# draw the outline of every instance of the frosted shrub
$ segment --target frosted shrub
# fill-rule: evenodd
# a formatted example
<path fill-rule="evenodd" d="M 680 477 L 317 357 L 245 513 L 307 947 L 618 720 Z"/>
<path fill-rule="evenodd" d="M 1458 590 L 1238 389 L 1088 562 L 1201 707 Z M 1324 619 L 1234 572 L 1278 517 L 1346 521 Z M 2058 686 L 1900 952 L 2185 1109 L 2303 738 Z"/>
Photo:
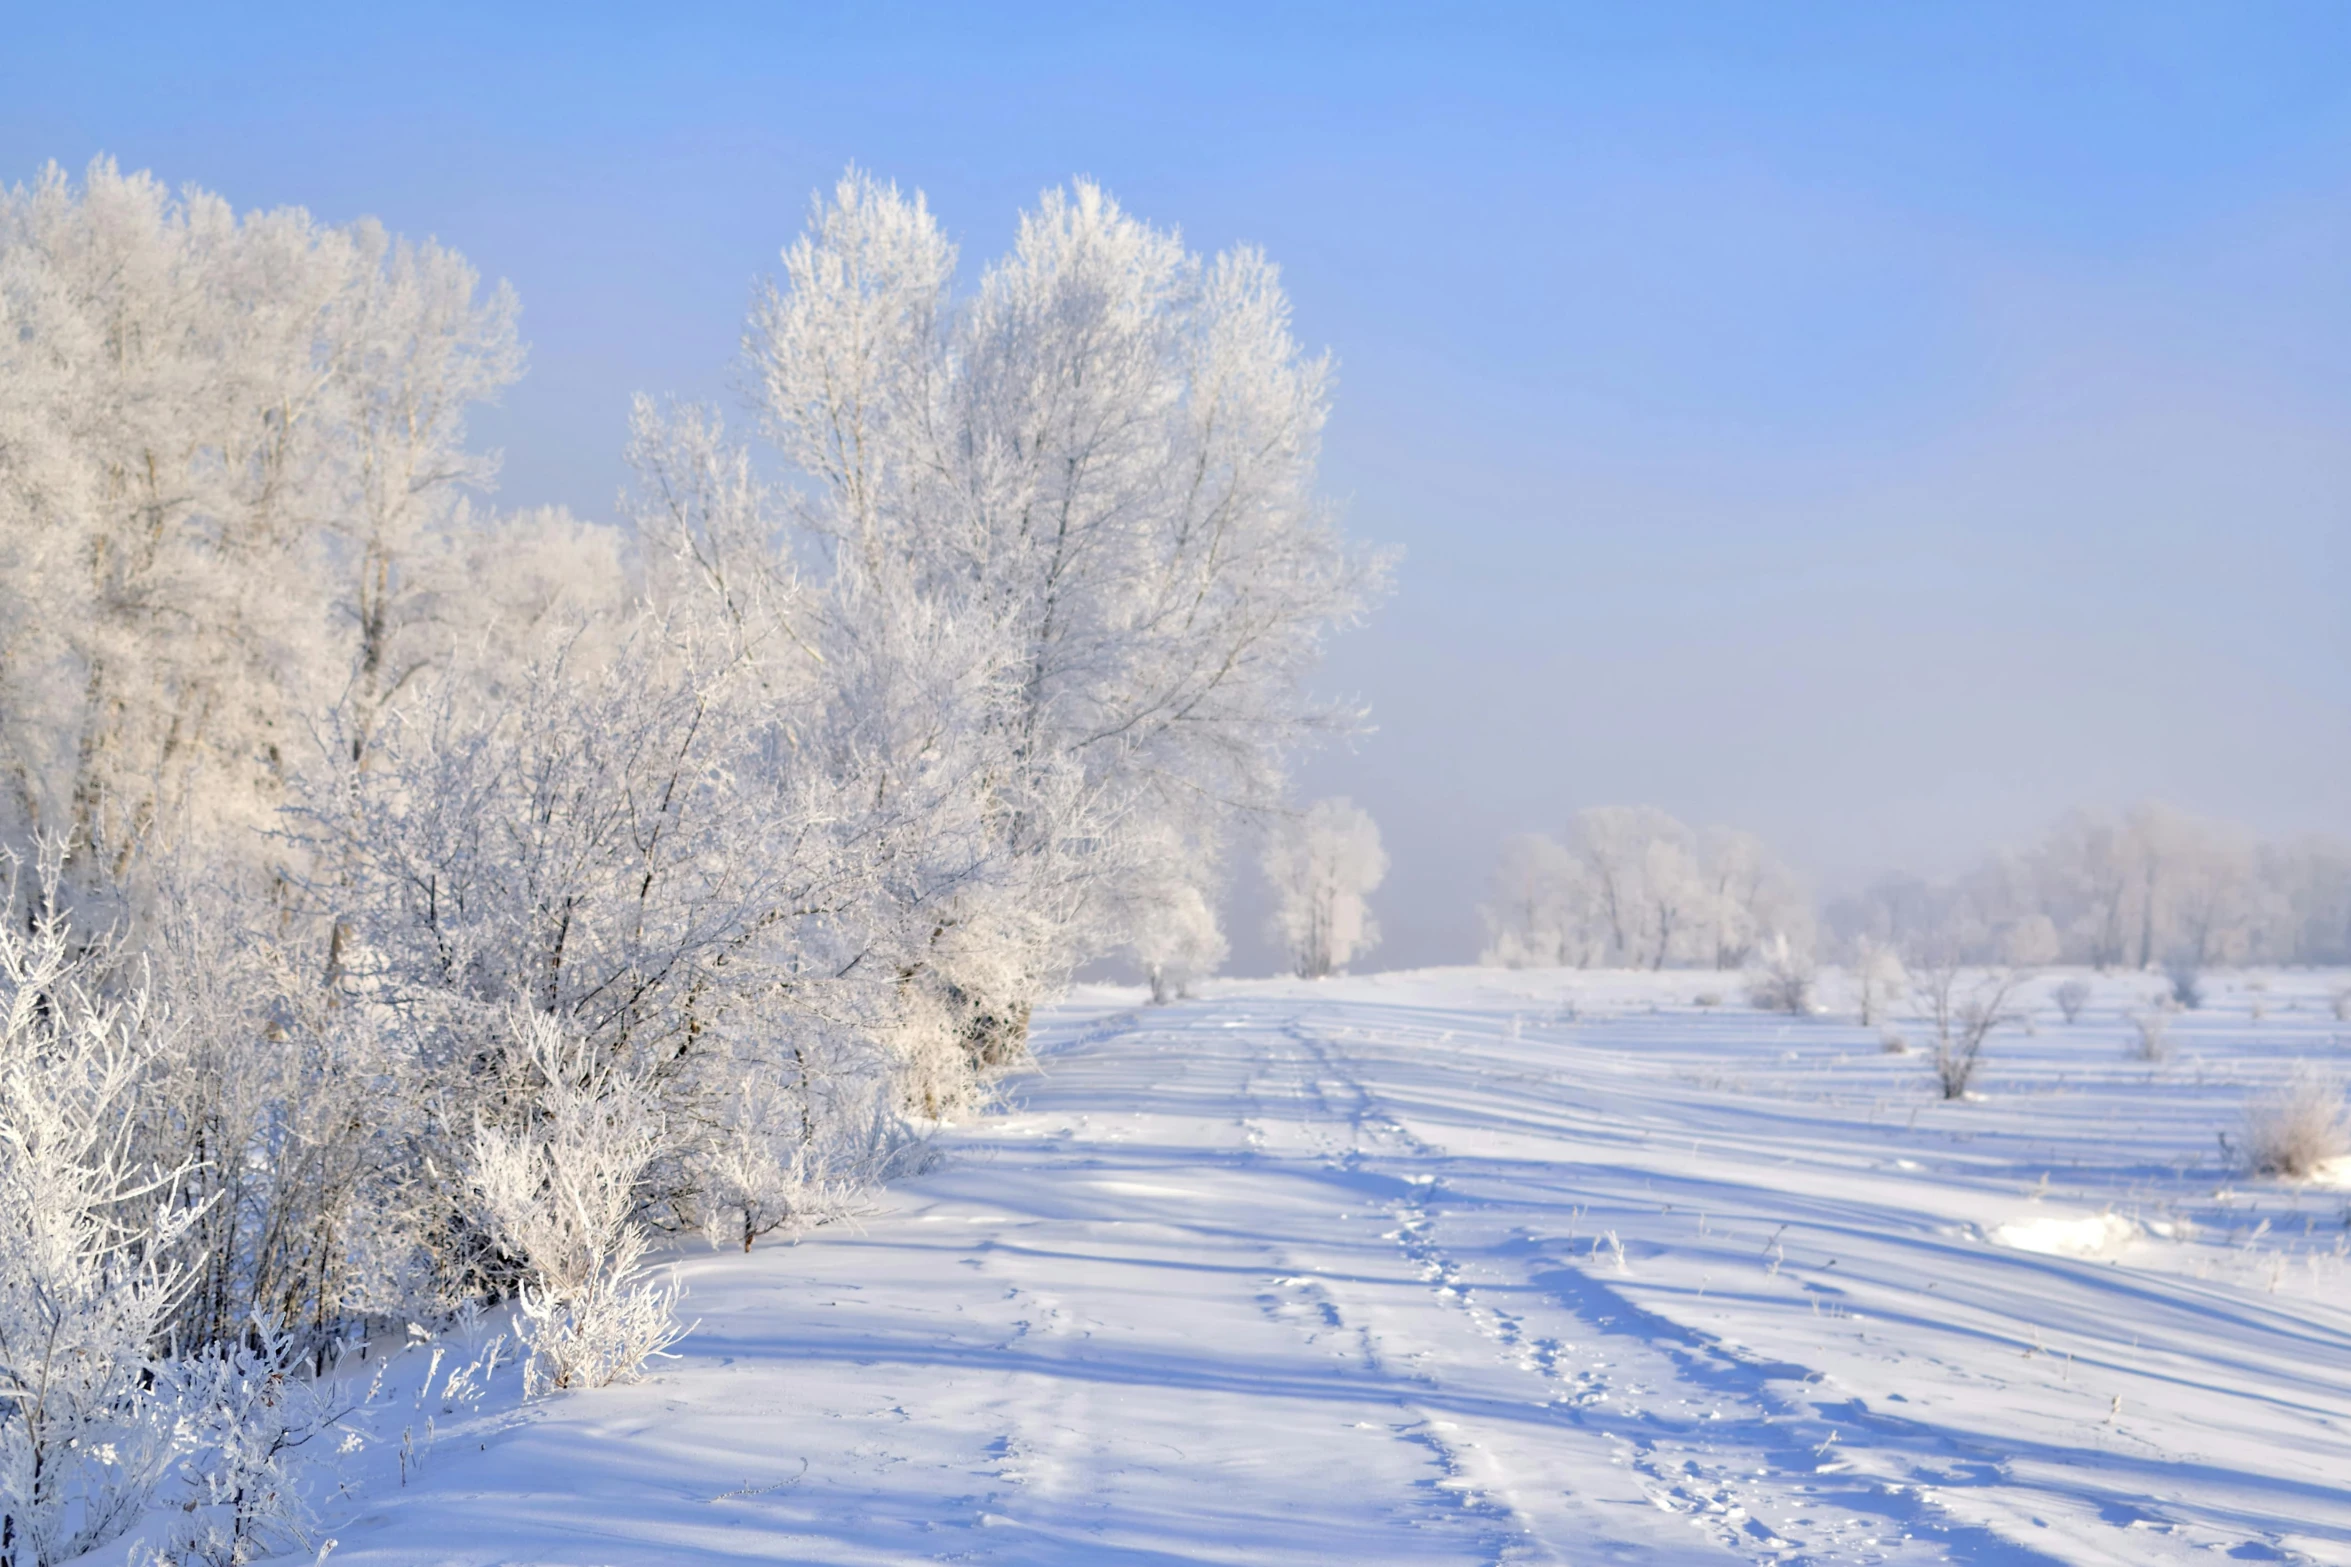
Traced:
<path fill-rule="evenodd" d="M 2346 1126 L 2344 1086 L 2340 1082 L 2305 1064 L 2299 1065 L 2284 1086 L 2251 1102 L 2243 1115 L 2244 1156 L 2254 1173 L 2300 1180 L 2310 1178 L 2328 1161 L 2351 1152 L 2351 1129 Z"/>
<path fill-rule="evenodd" d="M 1811 1014 L 1815 971 L 1808 955 L 1793 946 L 1784 935 L 1778 935 L 1764 948 L 1762 969 L 1750 979 L 1750 1001 L 1761 1010 L 1799 1015 Z"/>
<path fill-rule="evenodd" d="M 2351 988 L 2345 988 L 2334 993 L 2332 1000 L 2333 1015 L 2339 1021 L 2351 1021 Z"/>
<path fill-rule="evenodd" d="M 177 1252 L 195 1278 L 168 1328 L 178 1355 L 198 1355 L 217 1345 L 247 1342 L 257 1314 L 303 1342 L 317 1371 L 356 1315 L 434 1312 L 448 1299 L 445 1285 L 434 1276 L 434 1250 L 449 1211 L 440 1181 L 413 1179 L 416 1150 L 433 1148 L 433 1095 L 421 1091 L 412 1034 L 375 1009 L 338 1004 L 316 984 L 327 944 L 290 935 L 256 936 L 274 922 L 267 897 L 171 886 L 172 910 L 147 942 L 156 955 L 155 991 L 172 1018 L 142 1087 L 146 1157 L 167 1167 L 190 1166 L 178 1188 L 181 1207 L 199 1211 Z"/>
<path fill-rule="evenodd" d="M 762 1235 L 802 1227 L 839 1208 L 842 1198 L 817 1142 L 814 1122 L 798 1099 L 768 1085 L 748 1086 L 727 1109 L 705 1165 L 710 1211 L 704 1227 L 714 1245 L 737 1239 L 746 1253 Z"/>
<path fill-rule="evenodd" d="M 523 1377 L 527 1396 L 540 1396 L 554 1391 L 596 1388 L 637 1381 L 648 1361 L 662 1354 L 688 1331 L 675 1317 L 680 1288 L 644 1278 L 642 1264 L 648 1245 L 643 1230 L 631 1225 L 597 1254 L 598 1266 L 582 1285 L 563 1293 L 525 1283 L 519 1296 L 523 1335 L 529 1348 Z"/>
<path fill-rule="evenodd" d="M 683 1335 L 675 1319 L 677 1289 L 645 1278 L 646 1233 L 635 1217 L 638 1189 L 661 1145 L 650 1088 L 640 1077 L 600 1063 L 588 1041 L 568 1036 L 544 1014 L 525 1013 L 518 1016 L 517 1073 L 535 1084 L 516 1129 L 484 1123 L 475 1131 L 473 1177 L 483 1216 L 501 1248 L 523 1271 L 518 1293 L 528 1352 L 524 1383 L 532 1394 L 634 1381 L 645 1363 Z"/>
<path fill-rule="evenodd" d="M 2077 977 L 2069 979 L 2055 987 L 2052 997 L 2066 1023 L 2071 1025 L 2077 1022 L 2092 995 L 2092 988 L 2087 981 Z"/>
<path fill-rule="evenodd" d="M 156 1356 L 161 1331 L 187 1281 L 161 1258 L 184 1231 L 189 1215 L 169 1208 L 174 1175 L 141 1163 L 135 1145 L 139 1076 L 154 1052 L 156 1027 L 142 992 L 111 1002 L 96 992 L 96 972 L 109 954 L 73 941 L 56 907 L 54 857 L 43 866 L 44 889 L 27 926 L 13 895 L 0 901 L 0 1038 L 0 1557 L 14 1567 L 43 1567 L 73 1558 L 119 1535 L 144 1510 L 172 1455 L 167 1370 Z"/>
<path fill-rule="evenodd" d="M 148 1558 L 153 1567 L 238 1567 L 268 1555 L 313 1548 L 311 1511 L 298 1490 L 295 1461 L 305 1447 L 328 1431 L 342 1415 L 320 1383 L 304 1378 L 304 1344 L 273 1321 L 263 1318 L 252 1321 L 241 1341 L 180 1364 L 176 1369 L 181 1456 L 174 1469 L 184 1492 L 168 1545 Z"/>
<path fill-rule="evenodd" d="M 1933 1030 L 1931 1062 L 1942 1097 L 1951 1101 L 1965 1098 L 1980 1064 L 1986 1040 L 1995 1028 L 2018 1020 L 2008 1005 L 2023 977 L 2012 970 L 1990 970 L 1963 987 L 1960 966 L 1952 960 L 1924 969 L 1914 991 L 1922 1003 L 1925 1017 Z"/>
<path fill-rule="evenodd" d="M 2181 965 L 2172 967 L 2167 974 L 2171 1002 L 2182 1010 L 2197 1010 L 2202 1004 L 2201 973 L 2192 966 Z"/>
<path fill-rule="evenodd" d="M 2168 1016 L 2161 1012 L 2148 1012 L 2133 1015 L 2132 1020 L 2136 1037 L 2135 1055 L 2138 1059 L 2149 1062 L 2160 1062 L 2169 1058 Z"/>
<path fill-rule="evenodd" d="M 751 1086 L 720 1112 L 721 1125 L 702 1167 L 702 1182 L 710 1195 L 704 1227 L 714 1245 L 737 1242 L 748 1252 L 762 1235 L 798 1233 L 852 1213 L 876 1184 L 923 1164 L 926 1146 L 891 1109 L 885 1084 L 868 1083 L 857 1101 L 829 1103 L 817 1114 L 804 1094 Z"/>

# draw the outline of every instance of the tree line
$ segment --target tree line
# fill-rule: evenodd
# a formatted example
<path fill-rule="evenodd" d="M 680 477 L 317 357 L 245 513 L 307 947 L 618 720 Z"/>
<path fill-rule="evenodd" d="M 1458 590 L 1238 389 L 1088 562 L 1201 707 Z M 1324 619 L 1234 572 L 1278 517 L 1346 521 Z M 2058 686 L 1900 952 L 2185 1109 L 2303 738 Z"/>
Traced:
<path fill-rule="evenodd" d="M 1894 873 L 1825 908 L 1826 923 L 1839 941 L 1908 949 L 1925 942 L 1955 947 L 1973 962 L 2033 965 L 2063 963 L 2101 968 L 2199 968 L 2235 964 L 2328 965 L 2351 963 L 2351 843 L 2320 834 L 2265 841 L 2243 827 L 2150 802 L 2118 814 L 2081 809 L 2067 814 L 2028 847 L 1989 854 L 1973 870 L 1943 883 Z"/>
<path fill-rule="evenodd" d="M 2268 841 L 2241 827 L 2148 802 L 2123 813 L 2071 811 L 2026 848 L 1991 853 L 1966 874 L 1940 882 L 1897 871 L 1815 909 L 1810 892 L 1752 834 L 1719 828 L 1697 833 L 1657 808 L 1598 807 L 1577 813 L 1564 836 L 1521 835 L 1503 845 L 1484 912 L 1489 935 L 1484 961 L 1514 966 L 1733 968 L 1820 957 L 1865 964 L 1875 954 L 1998 965 L 2197 969 L 2228 964 L 2330 965 L 2351 963 L 2351 842 L 2318 834 Z"/>
<path fill-rule="evenodd" d="M 1502 849 L 1484 914 L 1490 935 L 1484 961 L 1511 966 L 1741 968 L 1771 946 L 1811 949 L 1815 925 L 1808 893 L 1752 833 L 1722 827 L 1697 832 L 1655 807 L 1593 807 L 1575 813 L 1563 838 L 1531 833 L 1510 838 Z"/>
<path fill-rule="evenodd" d="M 1221 867 L 1236 833 L 1285 812 L 1286 759 L 1358 715 L 1305 692 L 1323 643 L 1381 596 L 1388 563 L 1348 542 L 1314 484 L 1331 371 L 1296 343 L 1276 268 L 1254 249 L 1202 258 L 1085 182 L 1046 195 L 972 286 L 924 200 L 854 170 L 820 201 L 747 315 L 740 362 L 749 418 L 639 398 L 628 418 L 632 487 L 618 525 L 489 505 L 497 459 L 469 439 L 467 418 L 524 372 L 516 301 L 447 248 L 289 211 L 250 214 L 102 162 L 0 195 L 0 842 L 13 866 L 0 954 L 0 1563 L 58 1562 L 116 1532 L 161 1485 L 192 1486 L 182 1559 L 238 1559 L 289 1523 L 266 1442 L 190 1443 L 183 1396 L 250 1411 L 222 1389 L 324 1366 L 370 1327 L 506 1299 L 523 1308 L 535 1387 L 625 1377 L 674 1330 L 641 1258 L 652 1233 L 703 1232 L 739 1245 L 818 1221 L 912 1156 L 923 1125 L 970 1110 L 1024 1053 L 1030 1015 L 1081 963 L 1124 952 L 1157 974 L 1214 966 Z M 61 1333 L 80 1345 L 70 1387 L 40 1369 Z"/>

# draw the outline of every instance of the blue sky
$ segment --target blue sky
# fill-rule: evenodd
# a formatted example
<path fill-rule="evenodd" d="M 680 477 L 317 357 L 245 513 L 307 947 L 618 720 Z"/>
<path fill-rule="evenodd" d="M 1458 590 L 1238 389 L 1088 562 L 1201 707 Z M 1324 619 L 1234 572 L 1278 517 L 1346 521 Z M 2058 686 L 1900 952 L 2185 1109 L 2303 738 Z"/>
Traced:
<path fill-rule="evenodd" d="M 627 396 L 639 389 L 724 399 L 744 304 L 819 187 L 852 160 L 927 193 L 973 262 L 996 252 L 1039 189 L 1083 172 L 1201 248 L 1256 241 L 1284 264 L 1303 337 L 1333 350 L 1341 374 L 1325 477 L 1363 537 L 1405 546 L 1399 592 L 1374 625 L 1335 648 L 1327 682 L 1371 702 L 1378 732 L 1307 767 L 1312 791 L 1350 793 L 1381 818 L 1397 867 L 1380 905 L 1394 963 L 1470 957 L 1483 880 L 1498 838 L 1597 803 L 1659 803 L 1694 821 L 1751 825 L 1831 888 L 1889 864 L 1942 872 L 2071 806 L 2157 797 L 2280 832 L 2351 823 L 2351 9 L 2233 6 L 1129 7 L 700 7 L 654 21 L 581 9 L 48 7 L 13 23 L 0 63 L 0 179 L 104 153 L 254 207 L 291 203 L 442 238 L 521 292 L 532 372 L 480 428 L 508 453 L 501 501 L 611 515 Z"/>

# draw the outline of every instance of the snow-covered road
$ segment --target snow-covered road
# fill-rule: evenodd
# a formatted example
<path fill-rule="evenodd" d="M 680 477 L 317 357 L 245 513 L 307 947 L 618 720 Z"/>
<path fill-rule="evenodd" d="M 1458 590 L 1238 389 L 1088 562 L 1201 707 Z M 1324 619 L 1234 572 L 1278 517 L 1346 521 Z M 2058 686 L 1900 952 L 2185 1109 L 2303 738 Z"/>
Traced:
<path fill-rule="evenodd" d="M 2129 1067 L 2094 1016 L 2071 1036 L 2004 1041 L 1985 1104 L 1931 1104 L 1917 1058 L 1885 1055 L 1855 1027 L 1692 1005 L 1692 975 L 1589 978 L 1461 972 L 1257 987 L 1165 1010 L 1074 1004 L 1052 1018 L 1010 1110 L 948 1140 L 942 1167 L 893 1191 L 864 1225 L 745 1255 L 687 1253 L 680 1264 L 700 1330 L 644 1385 L 472 1416 L 395 1413 L 418 1457 L 409 1485 L 371 1478 L 357 1513 L 335 1520 L 336 1564 L 822 1562 L 2146 1562 L 2234 1557 L 2351 1561 L 2351 1319 L 2342 1302 L 2341 1194 L 2227 1189 L 2213 1143 L 2248 1081 L 2334 1043 L 2315 1006 L 2212 1069 Z"/>

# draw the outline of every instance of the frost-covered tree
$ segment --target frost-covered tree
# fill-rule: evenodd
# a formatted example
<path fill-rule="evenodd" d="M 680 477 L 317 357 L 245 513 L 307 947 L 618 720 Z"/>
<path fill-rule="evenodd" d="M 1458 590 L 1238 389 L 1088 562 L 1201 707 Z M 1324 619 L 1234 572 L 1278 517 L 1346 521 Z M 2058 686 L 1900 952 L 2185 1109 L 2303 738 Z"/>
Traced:
<path fill-rule="evenodd" d="M 2058 824 L 2038 850 L 2036 859 L 2047 910 L 2060 929 L 2071 934 L 2089 962 L 2102 969 L 2123 963 L 2130 946 L 2134 894 L 2144 883 L 2146 873 L 2119 826 L 2091 812 L 2074 812 Z"/>
<path fill-rule="evenodd" d="M 1899 948 L 1874 941 L 1865 936 L 1858 940 L 1849 965 L 1851 982 L 1856 996 L 1859 1022 L 1863 1027 L 1873 1027 L 1882 1022 L 1892 1004 L 1904 997 L 1909 983 Z"/>
<path fill-rule="evenodd" d="M 1682 962 L 1735 968 L 1766 947 L 1785 941 L 1798 962 L 1809 962 L 1813 943 L 1812 913 L 1794 878 L 1752 834 L 1719 828 L 1698 835 L 1667 813 L 1654 808 L 1598 807 L 1577 813 L 1563 842 L 1543 835 L 1523 835 L 1506 842 L 1486 916 L 1492 933 L 1487 960 L 1509 964 L 1552 963 L 1657 968 Z"/>
<path fill-rule="evenodd" d="M 2285 842 L 2262 845 L 2256 855 L 2256 901 L 2253 953 L 2265 961 L 2316 964 L 2351 964 L 2351 843 L 2313 835 Z"/>
<path fill-rule="evenodd" d="M 1706 892 L 1705 919 L 1711 933 L 1712 963 L 1718 969 L 1737 968 L 1774 942 L 1785 942 L 1801 956 L 1809 954 L 1813 944 L 1813 917 L 1809 899 L 1795 877 L 1753 833 L 1718 826 L 1700 834 L 1699 867 Z"/>
<path fill-rule="evenodd" d="M 808 483 L 794 493 L 793 518 L 826 580 L 813 635 L 838 677 L 857 687 L 855 745 L 885 794 L 974 793 L 982 859 L 1007 866 L 931 897 L 940 939 L 911 976 L 961 1018 L 983 1057 L 999 1029 L 1022 1030 L 1032 1000 L 1075 962 L 1125 940 L 1116 916 L 1149 869 L 1137 839 L 1210 833 L 1226 812 L 1274 805 L 1288 750 L 1349 717 L 1305 700 L 1301 680 L 1329 632 L 1354 620 L 1378 590 L 1383 566 L 1346 546 L 1313 491 L 1329 371 L 1296 345 L 1275 268 L 1252 249 L 1203 260 L 1087 183 L 1047 195 L 968 296 L 954 294 L 955 254 L 921 199 L 852 172 L 817 209 L 754 316 L 747 341 L 767 436 Z"/>
<path fill-rule="evenodd" d="M 104 879 L 120 878 L 141 850 L 187 841 L 254 859 L 320 714 L 345 699 L 353 738 L 449 633 L 438 621 L 450 532 L 467 488 L 486 482 L 494 464 L 464 445 L 464 412 L 519 373 L 510 295 L 479 298 L 475 273 L 450 251 L 395 242 L 371 223 L 329 227 L 294 209 L 237 218 L 220 198 L 193 189 L 180 196 L 100 159 L 77 187 L 53 167 L 30 186 L 0 192 L 0 773 L 0 829 L 66 834 Z"/>
<path fill-rule="evenodd" d="M 1218 887 L 1217 844 L 1183 836 L 1164 824 L 1131 840 L 1132 869 L 1121 877 L 1113 915 L 1127 935 L 1126 951 L 1150 987 L 1153 1004 L 1165 1004 L 1189 994 L 1193 984 L 1217 972 L 1229 950 L 1216 910 Z"/>
<path fill-rule="evenodd" d="M 1218 971 L 1229 950 L 1207 891 L 1190 880 L 1181 880 L 1147 889 L 1149 905 L 1130 914 L 1131 944 L 1156 1004 L 1164 1004 L 1190 994 L 1193 985 Z"/>
<path fill-rule="evenodd" d="M 1302 694 L 1322 641 L 1377 595 L 1384 565 L 1348 547 L 1313 489 L 1328 370 L 1297 347 L 1274 269 L 1253 251 L 1202 259 L 1087 186 L 1048 196 L 968 293 L 923 203 L 854 174 L 819 209 L 748 329 L 749 379 L 782 479 L 704 409 L 635 407 L 623 524 L 479 507 L 496 459 L 467 441 L 466 416 L 521 372 L 513 301 L 449 251 L 290 211 L 250 214 L 103 163 L 0 194 L 0 846 L 48 843 L 53 886 L 4 910 L 11 1032 L 0 1056 L 0 1561 L 43 1561 L 114 1526 L 167 1469 L 186 1494 L 183 1556 L 228 1560 L 295 1538 L 280 1377 L 324 1372 L 354 1329 L 519 1293 L 532 1324 L 534 1386 L 589 1385 L 627 1375 L 672 1332 L 671 1297 L 637 1275 L 652 1234 L 693 1230 L 742 1246 L 852 1211 L 871 1182 L 921 1157 L 915 1124 L 971 1110 L 1024 1054 L 1029 1011 L 1086 958 L 1125 949 L 1171 994 L 1222 959 L 1212 900 L 1233 831 L 1279 803 L 1289 752 L 1350 716 Z M 75 1346 L 70 1376 L 34 1368 L 34 1340 Z M 1338 918 L 1334 963 L 1369 935 Z"/>
<path fill-rule="evenodd" d="M 1594 958 L 1589 943 L 1595 927 L 1594 904 L 1580 864 L 1560 843 L 1543 834 L 1519 834 L 1505 841 L 1491 883 L 1493 896 L 1483 911 L 1490 935 L 1483 961 L 1510 967 L 1587 966 Z"/>
<path fill-rule="evenodd" d="M 649 1072 L 621 1066 L 542 1012 L 523 1011 L 514 1018 L 514 1039 L 504 1066 L 519 1080 L 502 1101 L 508 1125 L 484 1119 L 476 1125 L 469 1169 L 489 1233 L 521 1270 L 519 1297 L 527 1329 L 526 1386 L 535 1391 L 599 1387 L 636 1379 L 647 1360 L 665 1350 L 684 1332 L 675 1319 L 676 1289 L 643 1276 L 648 1239 L 637 1219 L 642 1184 L 666 1137 Z"/>
<path fill-rule="evenodd" d="M 1648 807 L 1595 807 L 1578 812 L 1570 825 L 1567 845 L 1595 891 L 1598 914 L 1605 925 L 1607 961 L 1616 966 L 1649 966 L 1650 951 L 1658 946 L 1658 892 L 1671 901 L 1681 890 L 1670 887 L 1653 889 L 1649 878 L 1654 870 L 1674 875 L 1688 868 L 1688 829 L 1663 811 Z"/>
<path fill-rule="evenodd" d="M 1369 814 L 1342 797 L 1320 800 L 1301 814 L 1281 820 L 1269 835 L 1264 861 L 1265 875 L 1276 896 L 1273 931 L 1290 953 L 1295 971 L 1303 978 L 1321 978 L 1339 970 L 1376 944 L 1379 933 L 1366 901 L 1384 877 L 1389 864 L 1375 823 Z"/>

